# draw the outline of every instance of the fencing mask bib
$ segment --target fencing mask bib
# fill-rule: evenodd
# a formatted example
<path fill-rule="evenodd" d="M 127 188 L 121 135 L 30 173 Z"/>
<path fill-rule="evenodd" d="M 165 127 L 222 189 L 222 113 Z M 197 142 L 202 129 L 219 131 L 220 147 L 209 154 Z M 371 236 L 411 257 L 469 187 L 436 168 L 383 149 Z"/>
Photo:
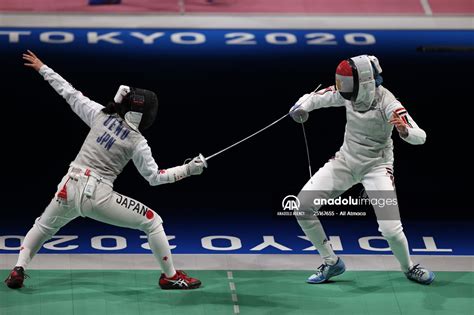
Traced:
<path fill-rule="evenodd" d="M 121 85 L 118 90 L 114 98 L 114 101 L 117 105 L 117 112 L 127 123 L 134 130 L 140 132 L 150 127 L 153 123 L 157 114 L 158 102 L 156 94 L 152 91 Z"/>
<path fill-rule="evenodd" d="M 376 88 L 378 86 L 382 83 L 382 78 L 380 74 L 382 71 L 377 58 L 375 56 L 361 55 L 340 62 L 336 70 L 336 86 L 341 96 L 347 100 L 351 101 L 354 110 L 360 112 L 364 112 L 370 109 L 374 100 Z"/>

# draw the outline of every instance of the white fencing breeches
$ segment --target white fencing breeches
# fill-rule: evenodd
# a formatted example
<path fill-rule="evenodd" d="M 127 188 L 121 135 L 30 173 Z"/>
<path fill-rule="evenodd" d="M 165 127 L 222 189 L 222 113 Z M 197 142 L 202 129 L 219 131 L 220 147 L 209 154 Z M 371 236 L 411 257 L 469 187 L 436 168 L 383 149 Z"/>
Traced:
<path fill-rule="evenodd" d="M 369 198 L 396 200 L 396 194 L 394 185 L 393 168 L 391 164 L 383 164 L 373 167 L 368 173 L 361 175 L 355 174 L 347 165 L 343 155 L 338 152 L 336 156 L 319 169 L 303 188 L 298 197 L 301 203 L 300 210 L 305 211 L 307 215 L 297 216 L 298 222 L 309 239 L 318 250 L 325 261 L 332 264 L 337 258 L 327 241 L 327 237 L 318 218 L 313 213 L 321 208 L 313 202 L 315 198 L 324 199 L 336 198 L 357 183 L 362 183 Z M 400 262 L 403 270 L 407 270 L 412 265 L 408 252 L 408 244 L 401 223 L 397 204 L 384 205 L 383 207 L 373 206 L 377 219 L 379 230 L 388 242 L 394 254 Z"/>
<path fill-rule="evenodd" d="M 170 276 L 174 276 L 174 269 L 167 239 L 162 226 L 162 219 L 156 212 L 139 202 L 129 197 L 120 194 L 114 191 L 111 185 L 100 181 L 93 177 L 80 176 L 73 179 L 69 172 L 62 180 L 58 187 L 57 192 L 41 216 L 36 219 L 33 226 L 26 236 L 21 247 L 18 265 L 25 267 L 45 242 L 58 232 L 60 228 L 79 216 L 83 216 L 116 226 L 138 229 L 147 234 L 150 246 L 162 268 Z M 85 192 L 88 181 L 96 181 L 91 197 L 87 196 Z"/>

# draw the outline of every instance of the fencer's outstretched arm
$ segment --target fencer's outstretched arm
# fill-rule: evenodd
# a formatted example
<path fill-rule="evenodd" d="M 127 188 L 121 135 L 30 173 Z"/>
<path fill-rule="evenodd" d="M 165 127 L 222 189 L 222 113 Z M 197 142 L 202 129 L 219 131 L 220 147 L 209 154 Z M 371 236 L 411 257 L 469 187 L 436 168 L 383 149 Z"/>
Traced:
<path fill-rule="evenodd" d="M 385 114 L 391 124 L 395 126 L 401 138 L 405 141 L 411 144 L 416 145 L 424 144 L 426 140 L 426 132 L 420 128 L 407 111 L 397 100 L 388 105 L 385 110 Z"/>
<path fill-rule="evenodd" d="M 136 147 L 132 158 L 135 166 L 142 176 L 148 181 L 151 186 L 172 183 L 192 175 L 198 175 L 202 173 L 204 166 L 203 161 L 201 161 L 199 157 L 192 159 L 189 163 L 171 168 L 160 170 L 152 155 L 151 149 L 144 138 Z"/>
<path fill-rule="evenodd" d="M 296 103 L 297 105 L 300 104 L 305 110 L 309 112 L 315 110 L 315 109 L 333 107 L 340 107 L 345 106 L 345 101 L 339 94 L 334 86 L 330 86 L 317 92 L 303 95 Z"/>
<path fill-rule="evenodd" d="M 340 107 L 345 106 L 345 101 L 340 95 L 334 86 L 330 86 L 317 92 L 303 95 L 289 111 L 290 116 L 297 122 L 304 123 L 308 118 L 308 113 L 316 109 L 330 107 Z"/>
<path fill-rule="evenodd" d="M 81 92 L 76 90 L 72 85 L 46 65 L 32 52 L 28 50 L 28 54 L 23 54 L 23 59 L 29 63 L 25 63 L 25 65 L 38 71 L 43 77 L 55 90 L 59 94 L 65 99 L 75 113 L 76 113 L 90 128 L 97 114 L 103 107 L 103 106 L 95 102 L 84 96 Z"/>

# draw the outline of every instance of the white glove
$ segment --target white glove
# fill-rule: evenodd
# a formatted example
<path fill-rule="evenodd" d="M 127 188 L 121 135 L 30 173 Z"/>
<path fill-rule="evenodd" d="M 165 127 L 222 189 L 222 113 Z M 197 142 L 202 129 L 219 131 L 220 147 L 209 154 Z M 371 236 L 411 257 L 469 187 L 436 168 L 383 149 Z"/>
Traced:
<path fill-rule="evenodd" d="M 289 112 L 291 117 L 293 118 L 293 120 L 299 123 L 303 123 L 306 122 L 309 116 L 309 113 L 299 104 L 295 104 L 290 110 Z"/>
<path fill-rule="evenodd" d="M 189 162 L 186 165 L 188 175 L 200 175 L 203 171 L 204 167 L 204 163 L 200 158 L 199 156 L 194 158 Z"/>
<path fill-rule="evenodd" d="M 309 111 L 307 110 L 305 105 L 309 102 L 312 95 L 312 93 L 310 94 L 306 94 L 304 95 L 298 100 L 294 106 L 292 106 L 289 112 L 291 117 L 298 123 L 302 123 L 306 122 L 309 116 Z"/>

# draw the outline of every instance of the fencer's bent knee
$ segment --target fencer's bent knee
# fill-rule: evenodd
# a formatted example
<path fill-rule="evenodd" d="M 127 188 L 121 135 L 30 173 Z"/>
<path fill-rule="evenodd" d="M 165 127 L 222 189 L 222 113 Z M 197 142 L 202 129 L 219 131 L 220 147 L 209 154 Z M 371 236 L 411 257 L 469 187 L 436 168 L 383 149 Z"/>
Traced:
<path fill-rule="evenodd" d="M 59 223 L 62 223 L 60 217 L 40 217 L 35 220 L 33 227 L 38 229 L 41 233 L 50 238 L 56 234 L 63 225 Z"/>
<path fill-rule="evenodd" d="M 314 214 L 322 207 L 319 205 L 315 205 L 313 201 L 314 201 L 315 195 L 312 191 L 304 191 L 304 190 L 299 193 L 297 197 L 300 204 L 298 210 L 298 215 L 296 215 L 297 221 L 303 230 L 310 229 L 317 224 L 320 224 L 318 217 Z"/>
<path fill-rule="evenodd" d="M 297 221 L 300 226 L 304 231 L 312 229 L 317 225 L 321 224 L 316 214 L 316 212 L 319 208 L 320 207 L 310 206 L 307 204 L 301 203 L 300 207 L 296 216 Z"/>
<path fill-rule="evenodd" d="M 162 226 L 163 221 L 162 219 L 157 213 L 150 209 L 147 213 L 146 216 L 147 221 L 144 222 L 140 227 L 140 229 L 148 235 L 152 235 L 160 232 L 164 230 Z"/>
<path fill-rule="evenodd" d="M 379 226 L 379 230 L 386 239 L 397 239 L 403 232 L 403 228 L 400 220 L 381 220 L 379 221 L 378 222 Z"/>
<path fill-rule="evenodd" d="M 165 230 L 164 229 L 162 223 L 161 223 L 157 225 L 155 225 L 154 224 L 153 229 L 148 232 L 145 233 L 149 236 L 150 236 L 161 233 Z"/>

